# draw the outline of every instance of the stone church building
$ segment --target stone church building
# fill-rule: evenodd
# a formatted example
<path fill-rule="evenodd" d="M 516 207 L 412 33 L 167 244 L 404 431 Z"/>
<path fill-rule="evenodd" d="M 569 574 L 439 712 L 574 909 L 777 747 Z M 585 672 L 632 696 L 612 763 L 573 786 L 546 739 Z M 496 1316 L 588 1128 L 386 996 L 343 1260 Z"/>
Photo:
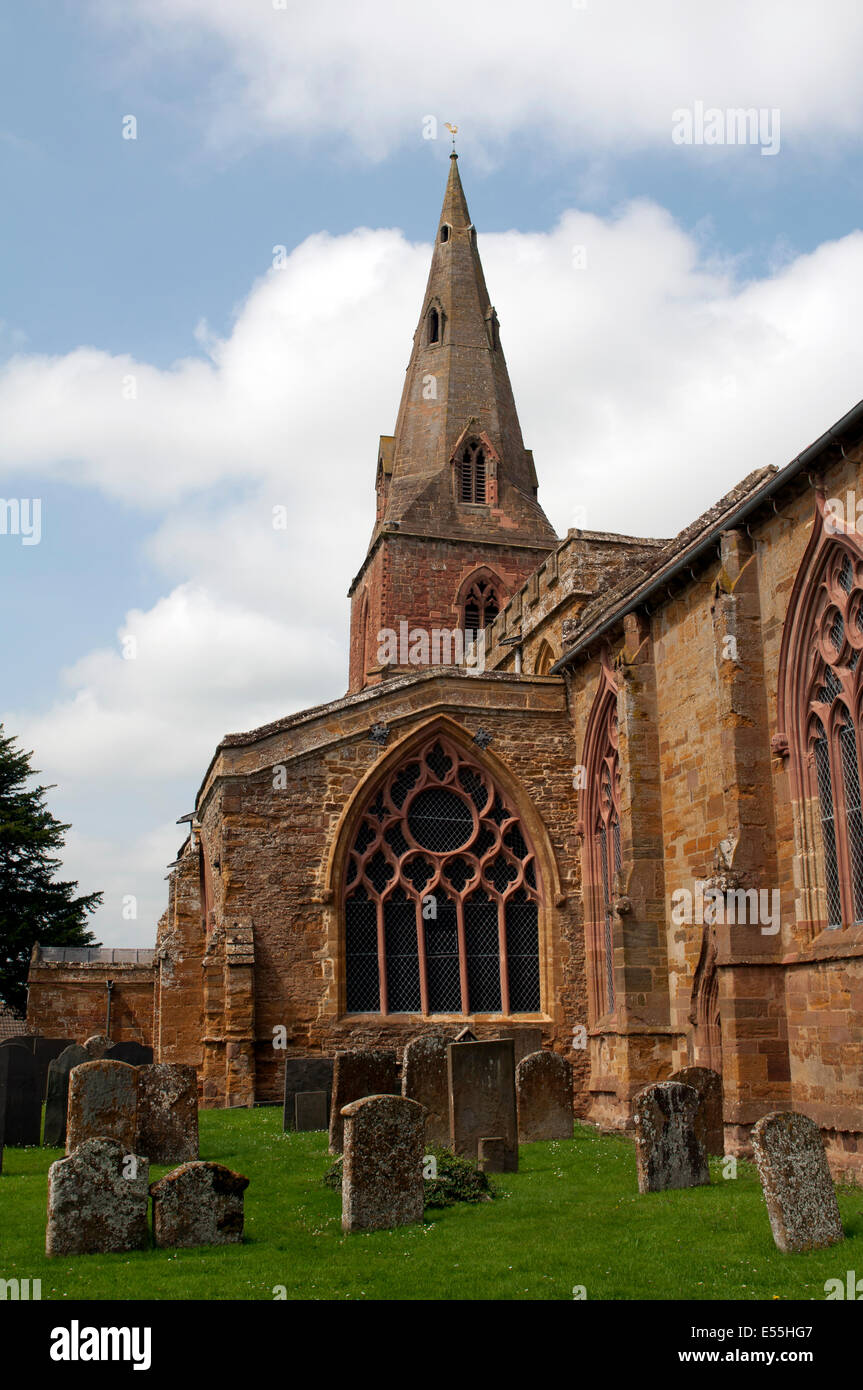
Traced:
<path fill-rule="evenodd" d="M 171 877 L 153 962 L 130 963 L 142 1003 L 129 1024 L 163 1059 L 197 1066 L 205 1106 L 243 1106 L 280 1099 L 284 1057 L 362 1045 L 401 1046 L 422 1031 L 525 1035 L 564 1054 L 574 1065 L 576 1113 L 609 1128 L 626 1126 L 637 1090 L 692 1062 L 722 1071 L 727 1152 L 747 1153 L 749 1127 L 770 1109 L 800 1109 L 821 1125 L 834 1173 L 863 1169 L 863 824 L 860 733 L 863 696 L 863 539 L 856 526 L 863 418 L 861 403 L 782 469 L 762 467 L 671 541 L 572 529 L 559 540 L 540 506 L 534 458 L 526 447 L 454 154 L 394 434 L 381 437 L 375 464 L 377 515 L 368 549 L 351 584 L 349 692 L 332 702 L 223 739 L 205 773 Z M 29 1021 L 49 1033 L 74 990 L 102 1008 L 106 973 L 117 974 L 115 1008 L 123 1010 L 117 963 L 58 961 L 36 950 L 31 971 Z"/>

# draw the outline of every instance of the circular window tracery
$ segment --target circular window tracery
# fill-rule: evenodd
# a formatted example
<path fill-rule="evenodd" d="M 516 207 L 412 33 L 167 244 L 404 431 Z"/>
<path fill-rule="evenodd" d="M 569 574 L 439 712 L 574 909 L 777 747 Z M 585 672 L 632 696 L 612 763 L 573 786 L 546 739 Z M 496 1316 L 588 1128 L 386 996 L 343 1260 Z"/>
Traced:
<path fill-rule="evenodd" d="M 538 927 L 539 890 L 535 856 L 522 823 L 486 771 L 445 738 L 435 737 L 391 772 L 370 798 L 355 833 L 345 872 L 344 892 L 347 1011 L 351 1012 L 484 1013 L 522 1013 L 540 1010 Z"/>

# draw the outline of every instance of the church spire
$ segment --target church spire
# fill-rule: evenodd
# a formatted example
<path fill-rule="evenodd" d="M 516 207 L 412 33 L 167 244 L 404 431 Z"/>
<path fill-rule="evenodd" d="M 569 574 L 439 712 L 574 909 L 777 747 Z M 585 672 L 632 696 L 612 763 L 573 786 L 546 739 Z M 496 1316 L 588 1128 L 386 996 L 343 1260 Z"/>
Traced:
<path fill-rule="evenodd" d="M 537 483 L 531 455 L 525 448 L 499 333 L 497 315 L 490 301 L 477 246 L 477 239 L 459 174 L 458 157 L 453 151 L 427 284 L 392 442 L 387 441 L 388 469 L 379 480 L 378 522 L 455 538 L 477 537 L 480 531 L 490 540 L 498 533 L 535 544 L 554 544 L 554 531 L 535 499 Z"/>

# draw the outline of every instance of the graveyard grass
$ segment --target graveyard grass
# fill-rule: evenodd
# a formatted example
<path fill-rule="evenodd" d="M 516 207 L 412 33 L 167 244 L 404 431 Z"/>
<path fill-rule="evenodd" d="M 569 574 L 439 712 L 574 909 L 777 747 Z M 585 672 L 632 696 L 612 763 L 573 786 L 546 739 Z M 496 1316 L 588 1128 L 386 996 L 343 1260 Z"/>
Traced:
<path fill-rule="evenodd" d="M 251 1178 L 245 1201 L 246 1239 L 243 1245 L 47 1259 L 44 1253 L 47 1170 L 61 1150 L 6 1148 L 0 1184 L 0 1278 L 42 1279 L 42 1300 L 271 1299 L 280 1285 L 289 1299 L 572 1300 L 574 1286 L 585 1286 L 588 1299 L 824 1299 L 824 1281 L 863 1268 L 863 1189 L 843 1185 L 837 1190 L 847 1241 L 826 1251 L 784 1256 L 774 1246 L 755 1166 L 739 1162 L 736 1180 L 722 1180 L 722 1160 L 711 1160 L 711 1187 L 640 1196 L 632 1141 L 577 1126 L 573 1141 L 521 1145 L 519 1173 L 495 1175 L 499 1195 L 491 1202 L 429 1211 L 423 1225 L 346 1237 L 340 1227 L 340 1195 L 320 1183 L 331 1162 L 324 1133 L 282 1133 L 280 1108 L 201 1112 L 201 1157 L 221 1162 Z M 152 1167 L 151 1181 L 165 1175 L 166 1167 Z"/>

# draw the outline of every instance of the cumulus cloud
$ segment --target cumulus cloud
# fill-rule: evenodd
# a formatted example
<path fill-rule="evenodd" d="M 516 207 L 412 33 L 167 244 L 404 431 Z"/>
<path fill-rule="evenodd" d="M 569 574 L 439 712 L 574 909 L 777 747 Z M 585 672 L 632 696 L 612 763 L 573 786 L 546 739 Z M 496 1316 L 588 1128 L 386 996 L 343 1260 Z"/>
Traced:
<path fill-rule="evenodd" d="M 134 0 L 121 8 L 100 0 L 96 10 L 126 38 L 134 25 L 133 53 L 157 65 L 170 53 L 191 65 L 204 52 L 213 73 L 210 100 L 203 103 L 213 145 L 224 148 L 244 139 L 281 134 L 309 142 L 336 137 L 365 157 L 376 159 L 420 136 L 423 116 L 459 122 L 473 149 L 480 140 L 491 157 L 514 136 L 529 135 L 532 148 L 544 143 L 589 151 L 670 148 L 671 111 L 702 99 L 707 105 L 781 108 L 784 132 L 794 141 L 859 138 L 863 101 L 857 62 L 863 30 L 863 14 L 855 0 L 833 0 L 825 7 L 794 0 L 728 0 L 720 6 L 691 5 L 690 0 L 586 0 L 547 0 L 531 7 L 520 0 L 474 0 L 455 9 L 406 4 L 401 0 L 359 0 L 302 5 L 286 0 L 250 5 L 244 0 Z"/>
<path fill-rule="evenodd" d="M 165 370 L 88 348 L 52 359 L 20 354 L 0 370 L 0 472 L 58 473 L 135 505 L 157 523 L 146 545 L 165 577 L 165 596 L 146 611 L 130 611 L 121 630 L 64 672 L 55 703 L 37 716 L 22 710 L 4 715 L 60 790 L 63 814 L 80 834 L 69 868 L 94 872 L 81 887 L 139 883 L 141 902 L 161 902 L 165 843 L 205 769 L 219 736 L 339 695 L 346 685 L 347 584 L 360 565 L 372 522 L 377 435 L 392 431 L 430 254 L 394 230 L 311 237 L 254 285 L 224 340 L 201 331 L 202 357 Z M 560 533 L 572 524 L 664 536 L 683 526 L 754 467 L 787 461 L 850 407 L 860 394 L 860 357 L 855 328 L 863 310 L 863 236 L 858 232 L 782 264 L 770 277 L 746 280 L 738 264 L 714 264 L 661 207 L 641 201 L 606 219 L 570 210 L 549 233 L 488 235 L 479 240 L 528 444 L 536 453 L 541 499 Z M 117 384 L 131 371 L 139 383 L 136 399 L 124 400 Z M 146 941 L 155 921 L 140 917 L 131 940 Z M 273 528 L 273 507 L 284 507 L 285 529 Z M 136 639 L 134 659 L 122 656 L 127 637 Z"/>

